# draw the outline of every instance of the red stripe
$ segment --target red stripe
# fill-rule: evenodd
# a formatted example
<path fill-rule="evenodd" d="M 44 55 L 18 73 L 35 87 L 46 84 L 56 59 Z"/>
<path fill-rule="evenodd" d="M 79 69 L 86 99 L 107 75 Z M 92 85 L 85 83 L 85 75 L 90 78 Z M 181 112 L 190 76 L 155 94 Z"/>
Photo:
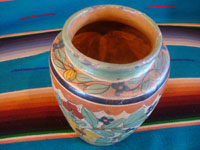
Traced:
<path fill-rule="evenodd" d="M 176 8 L 176 6 L 147 6 L 144 8 Z"/>
<path fill-rule="evenodd" d="M 0 139 L 0 144 L 14 143 L 17 142 L 33 141 L 40 140 L 55 139 L 60 138 L 71 138 L 78 137 L 78 134 L 73 132 L 74 133 L 53 133 L 51 134 L 47 133 L 49 134 L 36 135 L 24 136 L 18 137 L 14 137 L 2 139 Z"/>
<path fill-rule="evenodd" d="M 150 118 L 155 120 L 159 119 L 160 114 L 162 114 L 164 119 L 167 115 L 165 114 L 172 115 L 177 111 L 180 113 L 177 113 L 177 117 L 186 116 L 186 115 L 189 117 L 193 115 L 198 116 L 199 112 L 200 100 L 200 95 L 189 95 L 187 96 L 177 96 L 167 97 L 163 96 L 160 101 L 156 109 L 152 114 Z M 32 108 L 25 106 L 28 108 L 24 108 L 24 106 L 20 104 L 22 106 L 17 106 L 19 107 L 18 109 L 14 109 L 10 108 L 9 110 L 1 110 L 0 108 L 0 124 L 7 121 L 13 121 L 26 119 L 30 119 L 46 117 L 52 116 L 63 117 L 63 115 L 60 109 L 57 104 L 47 105 L 43 105 L 45 104 L 41 103 Z M 170 111 L 168 110 L 170 107 Z M 191 111 L 193 110 L 194 112 Z"/>
<path fill-rule="evenodd" d="M 160 101 L 157 107 L 158 108 L 162 109 L 164 107 L 177 107 L 181 106 L 200 105 L 200 93 L 199 95 L 195 95 L 181 96 L 169 96 L 167 97 L 163 96 Z"/>
<path fill-rule="evenodd" d="M 59 107 L 57 106 L 46 106 L 44 107 L 40 107 L 24 109 L 23 108 L 21 109 L 5 111 L 0 111 L 0 123 L 2 123 L 8 121 L 13 121 L 26 119 L 30 119 L 46 117 L 52 116 L 63 117 L 63 115 Z"/>
<path fill-rule="evenodd" d="M 47 13 L 49 14 L 44 14 L 31 16 L 20 18 L 21 20 L 31 18 L 44 16 L 50 15 L 54 15 L 56 13 Z"/>
<path fill-rule="evenodd" d="M 0 2 L 3 2 L 12 1 L 14 0 L 0 0 Z"/>

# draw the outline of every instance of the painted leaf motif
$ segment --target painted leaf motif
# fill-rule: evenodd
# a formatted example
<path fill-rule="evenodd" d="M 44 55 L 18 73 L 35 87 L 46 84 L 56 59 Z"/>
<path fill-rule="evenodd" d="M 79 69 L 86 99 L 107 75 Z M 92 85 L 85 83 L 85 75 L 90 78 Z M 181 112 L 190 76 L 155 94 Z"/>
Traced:
<path fill-rule="evenodd" d="M 86 92 L 92 94 L 101 94 L 105 92 L 109 89 L 110 86 L 109 85 L 101 84 L 91 84 L 93 85 L 89 85 L 86 89 Z"/>
<path fill-rule="evenodd" d="M 133 86 L 140 81 L 140 80 L 139 76 L 138 78 L 134 78 L 129 80 L 128 83 L 130 86 Z"/>
<path fill-rule="evenodd" d="M 120 129 L 115 128 L 117 129 L 112 129 L 112 132 L 117 133 L 125 133 L 125 131 L 119 128 Z"/>
<path fill-rule="evenodd" d="M 138 127 L 146 120 L 147 116 L 144 115 L 143 118 L 141 118 L 138 120 L 127 125 L 126 124 L 126 128 Z"/>
<path fill-rule="evenodd" d="M 155 62 L 154 66 L 157 71 L 160 72 L 162 71 L 162 62 L 160 58 L 161 57 L 157 57 L 155 60 Z"/>
<path fill-rule="evenodd" d="M 153 81 L 158 80 L 158 79 L 160 75 L 160 73 L 155 70 L 152 70 L 148 75 L 151 81 Z"/>
<path fill-rule="evenodd" d="M 106 144 L 110 142 L 110 139 L 108 138 L 98 138 L 95 142 L 95 144 L 100 145 Z"/>
<path fill-rule="evenodd" d="M 73 116 L 72 112 L 68 112 L 68 114 L 73 121 L 74 119 L 74 114 Z"/>
<path fill-rule="evenodd" d="M 81 110 L 81 112 L 87 122 L 94 128 L 96 128 L 98 124 L 98 120 L 94 114 L 89 110 L 88 109 L 83 107 Z"/>
<path fill-rule="evenodd" d="M 67 111 L 63 106 L 62 104 L 61 107 L 60 107 L 65 117 L 67 117 L 72 120 L 73 120 L 73 116 L 74 117 L 72 113 Z"/>
<path fill-rule="evenodd" d="M 62 69 L 65 70 L 65 68 L 63 64 L 64 63 L 62 63 L 59 61 L 55 59 L 53 61 L 54 63 L 57 67 Z"/>
<path fill-rule="evenodd" d="M 108 129 L 115 128 L 122 124 L 125 119 L 124 118 L 120 118 L 120 119 L 115 120 L 110 123 L 111 124 L 105 125 L 101 128 L 103 129 Z"/>
<path fill-rule="evenodd" d="M 140 90 L 140 89 L 139 85 L 138 87 L 132 89 L 131 91 L 136 92 Z"/>
<path fill-rule="evenodd" d="M 142 85 L 142 91 L 143 93 L 147 91 L 146 90 L 150 87 L 150 80 L 145 80 Z"/>
<path fill-rule="evenodd" d="M 116 134 L 112 133 L 114 132 L 102 130 L 92 129 L 92 131 L 101 136 L 106 137 L 112 137 Z"/>
<path fill-rule="evenodd" d="M 87 87 L 86 86 L 85 84 L 78 84 L 78 87 L 83 88 Z"/>
<path fill-rule="evenodd" d="M 84 74 L 77 74 L 76 79 L 80 82 L 85 82 L 92 81 L 94 79 Z"/>
<path fill-rule="evenodd" d="M 76 118 L 74 120 L 77 125 L 80 126 L 85 126 L 88 125 L 84 122 Z"/>
<path fill-rule="evenodd" d="M 58 58 L 60 60 L 64 63 L 66 59 L 66 55 L 65 55 L 64 51 L 63 51 L 60 49 L 56 49 L 55 51 L 56 55 Z"/>
<path fill-rule="evenodd" d="M 125 122 L 124 120 L 124 127 L 129 128 L 129 125 L 134 123 L 139 120 L 141 120 L 139 119 L 145 115 L 145 107 L 144 106 L 142 107 L 129 116 Z"/>
<path fill-rule="evenodd" d="M 135 67 L 134 70 L 134 74 L 138 76 L 138 75 L 143 74 L 141 73 L 145 71 L 145 70 L 149 68 L 149 63 L 145 64 L 139 67 Z"/>
<path fill-rule="evenodd" d="M 73 65 L 70 63 L 67 65 L 72 68 L 73 68 Z"/>

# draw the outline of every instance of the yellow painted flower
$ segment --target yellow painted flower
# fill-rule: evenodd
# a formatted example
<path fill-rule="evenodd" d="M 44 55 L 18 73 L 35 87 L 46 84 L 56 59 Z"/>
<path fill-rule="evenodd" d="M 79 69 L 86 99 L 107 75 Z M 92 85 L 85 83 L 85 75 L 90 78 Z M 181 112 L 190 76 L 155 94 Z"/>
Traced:
<path fill-rule="evenodd" d="M 83 132 L 87 135 L 83 135 L 83 137 L 93 142 L 94 142 L 99 138 L 101 137 L 95 133 L 94 133 L 89 130 L 85 130 L 87 129 L 83 130 Z"/>
<path fill-rule="evenodd" d="M 75 78 L 77 73 L 76 72 L 75 70 L 71 69 L 64 72 L 64 77 L 65 79 L 70 81 L 74 79 Z"/>
<path fill-rule="evenodd" d="M 82 137 L 90 141 L 94 142 L 99 138 L 101 137 L 95 133 L 94 133 L 87 129 L 82 128 L 78 126 L 76 126 L 76 123 L 69 119 L 68 120 L 69 124 L 70 124 L 74 131 L 76 131 L 77 134 Z"/>

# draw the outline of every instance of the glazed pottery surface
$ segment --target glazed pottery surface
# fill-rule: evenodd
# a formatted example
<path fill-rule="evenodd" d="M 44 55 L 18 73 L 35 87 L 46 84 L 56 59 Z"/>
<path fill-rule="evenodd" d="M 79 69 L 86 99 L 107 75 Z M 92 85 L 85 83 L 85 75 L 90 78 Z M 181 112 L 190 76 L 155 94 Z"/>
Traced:
<path fill-rule="evenodd" d="M 85 141 L 91 144 L 98 145 L 110 145 L 121 141 L 127 137 L 143 123 L 151 113 L 156 106 L 162 94 L 169 75 L 169 68 L 170 62 L 168 50 L 162 43 L 162 37 L 159 29 L 155 23 L 148 17 L 139 11 L 129 8 L 117 5 L 99 5 L 81 10 L 70 17 L 67 21 L 61 33 L 56 38 L 53 43 L 50 54 L 50 73 L 55 94 L 60 107 L 64 115 L 75 132 Z M 81 53 L 73 46 L 71 41 L 75 33 L 83 26 L 91 22 L 99 21 L 97 20 L 106 20 L 119 21 L 125 24 L 133 25 L 140 30 L 147 34 L 153 44 L 153 49 L 151 53 L 143 59 L 127 64 L 114 64 L 98 61 L 88 57 Z"/>

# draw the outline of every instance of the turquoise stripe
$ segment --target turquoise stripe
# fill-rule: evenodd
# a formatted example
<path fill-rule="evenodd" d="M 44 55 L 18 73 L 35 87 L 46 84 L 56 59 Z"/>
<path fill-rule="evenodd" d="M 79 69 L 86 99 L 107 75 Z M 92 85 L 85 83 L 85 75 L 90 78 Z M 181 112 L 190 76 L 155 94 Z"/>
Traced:
<path fill-rule="evenodd" d="M 0 93 L 15 91 L 27 89 L 46 87 L 52 86 L 51 85 L 51 84 L 48 67 L 48 62 L 49 52 L 45 52 L 45 53 L 29 57 L 22 58 L 8 61 L 0 62 L 0 69 L 1 67 L 0 76 Z M 170 78 L 187 78 L 191 77 L 198 78 L 200 77 L 200 48 L 183 46 L 167 46 L 169 50 L 171 59 L 172 59 L 171 63 Z"/>
<path fill-rule="evenodd" d="M 200 23 L 200 10 L 199 12 L 200 0 L 155 0 L 151 1 L 145 0 L 84 0 L 84 2 L 81 0 L 61 0 L 57 1 L 53 0 L 44 0 L 40 1 L 30 0 L 12 0 L 14 1 L 0 3 L 0 8 L 1 12 L 0 17 L 0 35 L 10 34 L 15 33 L 35 31 L 51 29 L 62 28 L 67 18 L 77 11 L 83 8 L 95 5 L 104 4 L 116 4 L 128 6 L 139 10 L 145 13 L 155 20 L 155 22 L 160 23 Z M 20 18 L 31 16 L 45 14 L 49 13 L 55 13 L 55 15 L 44 16 L 22 20 Z M 144 8 L 147 6 L 174 6 L 177 8 Z"/>
<path fill-rule="evenodd" d="M 78 138 L 69 138 L 55 139 L 47 140 L 33 141 L 14 143 L 8 144 L 4 144 L 0 145 L 0 149 L 5 150 L 42 150 L 46 149 L 51 150 L 84 150 L 82 149 L 91 150 L 199 150 L 200 146 L 199 138 L 200 136 L 200 125 L 196 126 L 179 127 L 163 129 L 146 131 L 142 132 L 137 132 L 133 134 L 125 140 L 120 143 L 118 143 L 115 145 L 103 147 L 90 145 Z"/>
<path fill-rule="evenodd" d="M 171 62 L 171 67 L 170 78 L 190 78 L 188 77 L 195 78 L 199 78 L 200 76 L 200 48 L 195 47 L 179 46 L 167 46 L 169 50 Z"/>
<path fill-rule="evenodd" d="M 8 61 L 0 62 L 0 69 L 1 67 L 0 76 L 0 93 L 22 90 L 27 89 L 38 88 L 43 87 L 47 87 L 51 86 L 50 76 L 49 74 L 49 70 L 42 67 L 48 67 L 48 60 L 49 52 L 47 52 L 42 54 L 34 56 L 17 59 Z M 25 68 L 40 68 L 35 70 L 20 71 L 20 69 L 24 69 Z"/>

